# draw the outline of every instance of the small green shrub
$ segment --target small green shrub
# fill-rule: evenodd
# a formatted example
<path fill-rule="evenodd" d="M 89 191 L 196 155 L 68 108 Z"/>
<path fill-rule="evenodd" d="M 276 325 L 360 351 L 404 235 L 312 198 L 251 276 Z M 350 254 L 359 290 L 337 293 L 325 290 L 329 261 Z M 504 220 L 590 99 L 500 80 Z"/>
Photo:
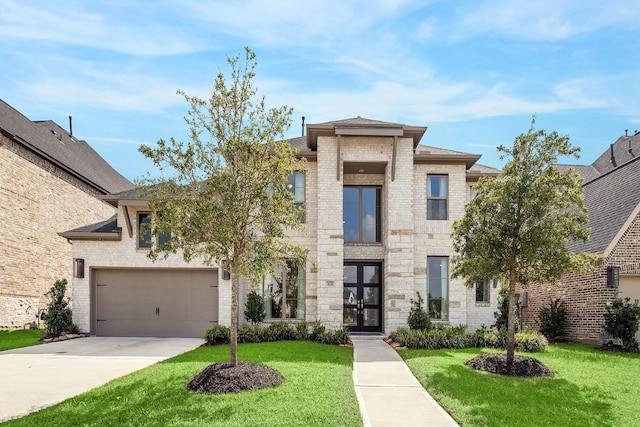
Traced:
<path fill-rule="evenodd" d="M 337 345 L 345 345 L 349 340 L 349 331 L 345 328 L 341 328 L 334 331 L 325 331 L 316 336 L 315 336 L 314 340 L 320 343 L 326 344 Z"/>
<path fill-rule="evenodd" d="M 322 321 L 318 319 L 314 322 L 311 333 L 312 337 L 313 340 L 317 340 L 317 336 L 318 337 L 324 333 L 325 333 L 326 329 L 326 328 L 322 322 Z"/>
<path fill-rule="evenodd" d="M 289 323 L 282 321 L 278 321 L 267 326 L 265 331 L 265 335 L 266 341 L 273 342 L 273 341 L 290 340 L 296 340 L 298 335 L 295 328 Z"/>
<path fill-rule="evenodd" d="M 56 281 L 49 291 L 45 294 L 50 300 L 43 318 L 46 324 L 45 335 L 46 338 L 53 338 L 61 336 L 65 334 L 75 334 L 79 332 L 78 327 L 72 323 L 72 312 L 68 305 L 70 299 L 65 297 L 66 288 L 68 283 L 66 279 L 62 279 Z"/>
<path fill-rule="evenodd" d="M 546 337 L 528 328 L 522 328 L 524 329 L 515 334 L 515 346 L 516 350 L 520 351 L 533 353 L 534 352 L 541 352 L 545 350 L 548 344 Z M 506 348 L 506 341 L 505 346 Z"/>
<path fill-rule="evenodd" d="M 295 325 L 297 335 L 297 339 L 301 340 L 308 339 L 309 337 L 308 330 L 308 326 L 306 322 L 305 321 L 301 321 Z"/>
<path fill-rule="evenodd" d="M 225 344 L 229 343 L 230 339 L 230 328 L 222 325 L 215 325 L 207 330 L 205 334 L 206 345 L 212 346 L 213 345 Z"/>
<path fill-rule="evenodd" d="M 253 290 L 247 295 L 247 299 L 245 303 L 245 308 L 244 312 L 245 320 L 249 322 L 253 325 L 259 325 L 263 321 L 266 316 L 264 305 L 264 298 L 254 290 Z"/>
<path fill-rule="evenodd" d="M 424 301 L 419 292 L 417 292 L 417 300 L 412 299 L 410 300 L 411 304 L 410 312 L 408 318 L 408 325 L 411 330 L 427 330 L 431 328 L 431 320 L 429 314 L 425 311 L 423 307 Z"/>
<path fill-rule="evenodd" d="M 606 305 L 605 309 L 604 318 L 605 322 L 604 327 L 605 331 L 613 337 L 622 341 L 621 349 L 625 351 L 638 351 L 638 343 L 635 337 L 639 327 L 640 317 L 640 307 L 637 299 L 632 304 L 630 298 L 625 298 L 616 298 L 610 305 Z"/>
<path fill-rule="evenodd" d="M 265 342 L 266 328 L 258 325 L 245 325 L 240 327 L 238 331 L 238 343 L 256 343 Z"/>
<path fill-rule="evenodd" d="M 553 342 L 558 337 L 566 336 L 567 320 L 567 314 L 563 303 L 559 298 L 554 300 L 550 300 L 550 305 L 541 307 L 538 316 L 538 323 L 540 331 L 549 341 Z"/>

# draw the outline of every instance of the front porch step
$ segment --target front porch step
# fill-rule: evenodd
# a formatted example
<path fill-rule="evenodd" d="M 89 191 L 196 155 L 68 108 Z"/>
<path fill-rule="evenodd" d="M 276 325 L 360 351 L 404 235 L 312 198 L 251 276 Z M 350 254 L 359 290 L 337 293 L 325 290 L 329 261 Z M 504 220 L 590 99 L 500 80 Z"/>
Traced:
<path fill-rule="evenodd" d="M 351 341 L 358 340 L 381 340 L 387 337 L 382 333 L 365 333 L 361 332 L 359 333 L 350 333 L 349 336 Z"/>

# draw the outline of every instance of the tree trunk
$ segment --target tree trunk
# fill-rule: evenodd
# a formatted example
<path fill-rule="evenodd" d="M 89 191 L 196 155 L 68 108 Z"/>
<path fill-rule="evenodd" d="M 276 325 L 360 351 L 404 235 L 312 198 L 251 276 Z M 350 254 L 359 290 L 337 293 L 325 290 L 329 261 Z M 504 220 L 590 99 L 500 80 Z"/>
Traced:
<path fill-rule="evenodd" d="M 233 261 L 231 268 L 231 308 L 230 331 L 230 362 L 231 366 L 237 366 L 237 343 L 238 321 L 238 305 L 239 275 L 235 272 L 237 272 L 236 264 Z"/>
<path fill-rule="evenodd" d="M 511 271 L 508 290 L 508 303 L 507 336 L 507 368 L 510 372 L 513 364 L 515 354 L 515 323 L 516 315 L 515 317 L 516 303 L 515 299 L 516 281 L 516 276 L 515 271 Z"/>

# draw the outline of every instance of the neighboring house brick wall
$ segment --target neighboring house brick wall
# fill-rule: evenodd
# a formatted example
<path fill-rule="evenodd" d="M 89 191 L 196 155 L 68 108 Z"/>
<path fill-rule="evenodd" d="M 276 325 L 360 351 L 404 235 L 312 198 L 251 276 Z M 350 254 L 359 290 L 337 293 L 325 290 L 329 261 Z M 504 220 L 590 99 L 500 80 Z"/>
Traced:
<path fill-rule="evenodd" d="M 559 298 L 563 300 L 567 309 L 569 325 L 566 337 L 573 340 L 599 344 L 609 338 L 603 329 L 605 308 L 606 303 L 611 301 L 617 297 L 618 289 L 607 287 L 607 266 L 620 266 L 620 274 L 640 274 L 640 216 L 633 221 L 606 259 L 600 259 L 595 272 L 583 275 L 574 273 L 567 274 L 562 279 L 559 286 L 547 285 L 536 285 L 529 288 L 529 307 L 524 310 L 524 323 L 534 329 L 538 328 L 537 321 L 540 308 L 549 305 L 550 300 Z"/>
<path fill-rule="evenodd" d="M 0 219 L 4 227 L 4 235 L 0 242 L 0 320 L 0 328 L 20 328 L 34 321 L 39 308 L 45 308 L 48 301 L 44 295 L 57 279 L 66 279 L 69 283 L 68 295 L 71 295 L 72 257 L 72 247 L 67 241 L 55 234 L 60 231 L 103 220 L 113 215 L 114 208 L 96 198 L 96 194 L 88 186 L 59 168 L 3 136 L 0 142 Z"/>

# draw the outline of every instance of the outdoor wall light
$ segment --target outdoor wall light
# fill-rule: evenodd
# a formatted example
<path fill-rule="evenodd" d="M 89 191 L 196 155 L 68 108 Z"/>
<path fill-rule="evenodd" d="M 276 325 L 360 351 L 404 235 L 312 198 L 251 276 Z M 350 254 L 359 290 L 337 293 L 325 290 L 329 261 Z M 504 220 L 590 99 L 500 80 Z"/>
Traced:
<path fill-rule="evenodd" d="M 78 278 L 84 278 L 84 259 L 78 258 L 74 258 L 73 263 L 73 277 Z"/>
<path fill-rule="evenodd" d="M 607 268 L 607 286 L 613 288 L 617 288 L 619 285 L 619 276 L 620 268 L 616 266 L 610 266 L 608 267 Z"/>
<path fill-rule="evenodd" d="M 225 280 L 230 280 L 230 272 L 226 270 L 223 269 L 222 274 L 222 279 Z M 223 260 L 222 263 L 222 265 L 226 264 L 226 260 Z"/>

